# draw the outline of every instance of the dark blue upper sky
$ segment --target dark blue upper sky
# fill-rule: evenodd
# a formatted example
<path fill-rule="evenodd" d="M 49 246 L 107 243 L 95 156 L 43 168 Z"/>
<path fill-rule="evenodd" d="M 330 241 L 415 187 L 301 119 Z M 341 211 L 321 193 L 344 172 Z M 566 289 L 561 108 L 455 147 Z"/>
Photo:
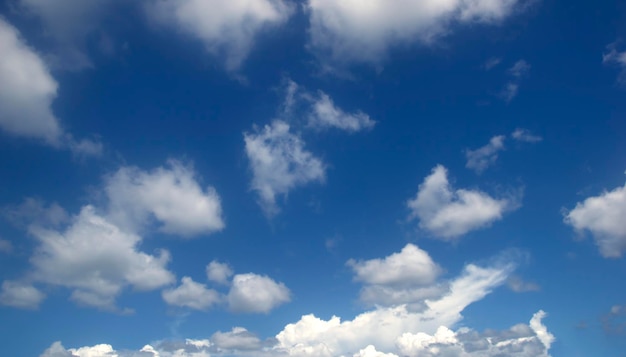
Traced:
<path fill-rule="evenodd" d="M 0 4 L 0 332 L 4 355 L 53 357 L 206 356 L 623 356 L 626 328 L 626 177 L 626 4 L 618 1 L 482 0 L 149 0 L 138 1 L 8 0 Z"/>

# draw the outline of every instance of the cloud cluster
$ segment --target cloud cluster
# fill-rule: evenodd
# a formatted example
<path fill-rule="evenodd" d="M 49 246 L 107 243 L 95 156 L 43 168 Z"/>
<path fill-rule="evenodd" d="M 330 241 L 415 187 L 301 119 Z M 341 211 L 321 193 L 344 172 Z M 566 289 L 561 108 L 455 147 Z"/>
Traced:
<path fill-rule="evenodd" d="M 293 12 L 293 7 L 290 2 L 282 0 L 232 0 L 228 1 L 214 0 L 156 0 L 148 3 L 148 13 L 159 23 L 173 27 L 183 33 L 194 37 L 201 41 L 209 52 L 217 58 L 224 58 L 226 70 L 233 71 L 238 69 L 253 47 L 258 34 L 267 28 L 275 27 L 286 22 Z"/>
<path fill-rule="evenodd" d="M 450 0 L 446 1 L 434 0 L 415 1 L 399 0 L 374 0 L 364 3 L 358 0 L 337 1 L 331 0 L 307 0 L 307 11 L 310 17 L 309 38 L 309 48 L 323 60 L 332 65 L 341 65 L 347 63 L 359 63 L 380 64 L 385 58 L 391 48 L 401 45 L 420 43 L 429 43 L 451 31 L 457 26 L 476 23 L 491 24 L 500 22 L 520 8 L 524 1 L 512 0 L 497 1 L 487 0 Z"/>
<path fill-rule="evenodd" d="M 20 283 L 5 282 L 2 289 L 3 298 L 0 303 L 7 305 L 16 306 L 11 297 L 17 294 L 26 294 L 32 298 L 23 298 L 23 308 L 35 308 L 44 298 L 34 291 L 33 283 L 46 284 L 65 287 L 71 290 L 71 299 L 79 304 L 112 311 L 121 311 L 114 302 L 126 287 L 141 291 L 155 290 L 172 284 L 175 280 L 174 274 L 166 268 L 171 256 L 167 250 L 160 250 L 155 256 L 138 250 L 143 238 L 142 233 L 148 232 L 155 224 L 161 231 L 183 237 L 200 234 L 209 234 L 224 227 L 219 197 L 213 188 L 201 189 L 193 169 L 176 161 L 170 161 L 167 166 L 145 171 L 132 167 L 122 167 L 114 174 L 106 177 L 103 189 L 107 202 L 100 209 L 92 205 L 85 205 L 79 213 L 70 219 L 65 211 L 57 204 L 47 205 L 35 199 L 27 199 L 22 205 L 5 210 L 5 216 L 18 224 L 26 226 L 30 234 L 37 239 L 38 245 L 30 260 L 32 267 Z M 175 305 L 201 307 L 210 305 L 215 299 L 190 279 L 184 278 L 181 287 L 164 291 L 164 298 Z"/>
<path fill-rule="evenodd" d="M 52 104 L 57 95 L 58 84 L 39 55 L 25 43 L 16 29 L 0 17 L 0 53 L 4 54 L 0 58 L 0 129 L 10 135 L 40 140 L 49 145 L 56 148 L 65 148 L 80 156 L 99 156 L 102 151 L 102 143 L 84 139 L 77 142 L 71 134 L 65 132 L 59 120 L 52 111 Z"/>
<path fill-rule="evenodd" d="M 481 191 L 464 189 L 453 189 L 448 180 L 446 167 L 439 165 L 433 169 L 431 174 L 424 179 L 415 198 L 408 200 L 407 205 L 411 211 L 409 219 L 419 219 L 419 227 L 426 230 L 436 237 L 446 240 L 450 240 L 465 234 L 470 231 L 484 227 L 502 218 L 503 214 L 518 207 L 517 198 L 494 198 Z"/>
<path fill-rule="evenodd" d="M 609 258 L 620 258 L 626 250 L 626 226 L 624 223 L 624 217 L 626 217 L 626 184 L 611 191 L 606 191 L 597 196 L 590 197 L 581 202 L 577 203 L 575 208 L 566 213 L 564 221 L 579 231 L 589 231 L 593 236 L 602 256 Z"/>
<path fill-rule="evenodd" d="M 454 327 L 462 320 L 462 311 L 469 305 L 480 300 L 506 281 L 515 267 L 510 255 L 503 255 L 482 266 L 471 264 L 466 265 L 461 274 L 451 280 L 446 289 L 429 299 L 424 299 L 424 308 L 412 312 L 405 304 L 377 308 L 360 314 L 351 320 L 343 320 L 335 315 L 326 321 L 311 314 L 302 316 L 298 321 L 288 324 L 273 338 L 264 341 L 243 327 L 236 327 L 228 332 L 216 332 L 207 340 L 187 340 L 183 342 L 160 342 L 141 348 L 142 356 L 247 356 L 312 356 L 319 357 L 352 356 L 358 357 L 421 356 L 493 357 L 505 355 L 524 357 L 546 356 L 554 339 L 542 322 L 545 314 L 542 310 L 534 315 L 529 324 L 518 324 L 505 331 L 488 330 L 481 333 L 466 327 L 453 331 Z M 407 245 L 402 251 L 383 258 L 360 262 L 352 261 L 356 276 L 366 283 L 406 285 L 411 283 L 415 274 L 420 284 L 433 284 L 432 263 L 425 253 L 412 245 Z M 101 349 L 109 353 L 112 346 L 99 345 L 92 347 L 83 347 L 84 351 Z M 137 356 L 137 351 L 114 351 L 117 357 Z M 423 264 L 411 265 L 411 257 L 418 257 Z M 401 267 L 408 267 L 412 274 L 400 273 Z M 63 348 L 57 341 L 49 350 Z M 392 274 L 389 279 L 382 277 L 386 271 Z M 61 350 L 75 353 L 80 349 Z M 55 355 L 44 353 L 43 357 L 51 357 Z"/>

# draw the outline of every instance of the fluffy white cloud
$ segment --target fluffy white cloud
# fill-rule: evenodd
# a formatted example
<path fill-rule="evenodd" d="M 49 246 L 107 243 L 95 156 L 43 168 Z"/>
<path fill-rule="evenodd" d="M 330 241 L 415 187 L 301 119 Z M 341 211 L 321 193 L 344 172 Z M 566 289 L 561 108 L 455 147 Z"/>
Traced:
<path fill-rule="evenodd" d="M 465 153 L 467 162 L 465 167 L 473 170 L 479 174 L 496 162 L 499 152 L 505 149 L 504 144 L 505 136 L 500 135 L 491 138 L 488 144 L 475 150 L 467 150 Z"/>
<path fill-rule="evenodd" d="M 361 350 L 357 353 L 352 356 L 355 357 L 398 357 L 397 355 L 389 353 L 389 354 L 377 351 L 375 347 L 376 346 L 370 345 L 363 349 Z"/>
<path fill-rule="evenodd" d="M 8 281 L 4 281 L 2 284 L 2 288 L 0 292 L 0 304 L 17 308 L 26 309 L 36 309 L 46 296 L 33 286 L 24 282 Z"/>
<path fill-rule="evenodd" d="M 512 138 L 518 141 L 525 142 L 534 143 L 542 141 L 544 139 L 540 136 L 539 136 L 532 134 L 529 130 L 521 128 L 517 128 L 511 135 Z"/>
<path fill-rule="evenodd" d="M 626 249 L 626 225 L 623 223 L 626 218 L 626 185 L 610 191 L 606 191 L 597 196 L 587 198 L 582 202 L 577 203 L 575 208 L 568 212 L 565 217 L 565 222 L 580 231 L 588 230 L 593 236 L 601 254 L 605 257 L 610 258 L 616 258 L 621 257 Z"/>
<path fill-rule="evenodd" d="M 0 52 L 4 55 L 0 56 L 0 126 L 4 131 L 13 135 L 41 139 L 51 145 L 59 147 L 63 131 L 58 120 L 51 111 L 51 104 L 57 94 L 58 85 L 37 53 L 26 45 L 16 29 L 0 17 Z"/>
<path fill-rule="evenodd" d="M 138 290 L 152 290 L 174 282 L 174 276 L 165 267 L 170 258 L 168 251 L 161 250 L 157 257 L 136 250 L 142 238 L 135 234 L 124 231 L 96 213 L 92 206 L 84 206 L 78 216 L 74 217 L 72 224 L 63 232 L 39 228 L 31 228 L 31 233 L 38 239 L 40 243 L 30 261 L 34 267 L 33 278 L 40 282 L 67 287 L 73 290 L 72 299 L 81 304 L 111 310 L 115 310 L 115 298 L 125 286 L 131 286 Z"/>
<path fill-rule="evenodd" d="M 440 296 L 445 287 L 434 282 L 442 270 L 425 251 L 412 244 L 407 244 L 402 250 L 382 259 L 375 259 L 363 261 L 348 260 L 347 265 L 351 267 L 355 274 L 354 280 L 367 284 L 361 289 L 360 299 L 367 304 L 381 306 L 390 306 L 409 303 L 411 308 L 420 308 L 426 298 Z"/>
<path fill-rule="evenodd" d="M 57 94 L 58 85 L 56 81 L 51 75 L 46 65 L 40 57 L 34 50 L 27 46 L 17 30 L 0 17 L 0 53 L 4 54 L 0 58 L 0 129 L 11 135 L 42 140 L 49 145 L 58 148 L 65 148 L 80 156 L 99 156 L 102 151 L 102 143 L 85 139 L 78 141 L 74 140 L 73 136 L 64 132 L 59 121 L 52 112 L 51 105 Z"/>
<path fill-rule="evenodd" d="M 159 167 L 151 171 L 143 171 L 135 167 L 123 167 L 107 179 L 105 188 L 109 201 L 109 218 L 118 225 L 132 230 L 136 230 L 149 223 L 149 218 L 153 217 L 162 224 L 160 230 L 166 233 L 189 237 L 201 234 L 209 234 L 223 229 L 225 225 L 222 218 L 221 201 L 215 189 L 209 186 L 204 191 L 198 182 L 196 174 L 192 168 L 171 159 L 166 167 Z"/>
<path fill-rule="evenodd" d="M 270 125 L 264 126 L 262 130 L 258 130 L 254 133 L 244 133 L 245 148 L 253 175 L 252 188 L 257 191 L 260 197 L 260 204 L 268 216 L 276 214 L 279 210 L 276 201 L 276 195 L 287 195 L 289 191 L 296 187 L 305 185 L 311 182 L 323 182 L 325 178 L 325 166 L 322 161 L 305 149 L 303 140 L 297 135 L 290 132 L 290 126 L 282 121 L 275 121 Z"/>
<path fill-rule="evenodd" d="M 278 306 L 291 300 L 290 291 L 283 283 L 277 282 L 266 276 L 250 273 L 246 274 L 239 274 L 234 276 L 230 290 L 227 297 L 228 305 L 230 310 L 235 312 L 252 313 L 266 313 Z"/>
<path fill-rule="evenodd" d="M 212 335 L 210 341 L 218 348 L 222 350 L 258 350 L 262 346 L 262 342 L 258 337 L 242 327 L 235 327 L 229 332 L 221 332 L 219 331 Z"/>
<path fill-rule="evenodd" d="M 531 66 L 524 60 L 518 60 L 513 66 L 508 69 L 508 73 L 512 78 L 505 86 L 501 93 L 501 97 L 508 103 L 514 98 L 516 97 L 519 91 L 519 87 L 522 79 L 527 75 L 530 70 Z"/>
<path fill-rule="evenodd" d="M 219 262 L 215 260 L 211 262 L 206 266 L 206 272 L 208 280 L 214 282 L 221 284 L 225 284 L 225 285 L 229 283 L 229 279 L 233 274 L 233 270 L 228 264 Z"/>
<path fill-rule="evenodd" d="M 419 226 L 437 237 L 448 240 L 458 237 L 470 231 L 484 227 L 497 220 L 501 219 L 505 211 L 516 208 L 517 204 L 515 199 L 495 199 L 483 192 L 476 190 L 459 189 L 453 190 L 448 181 L 446 168 L 438 164 L 433 170 L 432 174 L 427 177 L 419 187 L 416 197 L 406 202 L 411 212 L 409 219 L 420 218 Z"/>
<path fill-rule="evenodd" d="M 336 107 L 332 99 L 325 93 L 320 91 L 317 97 L 312 99 L 312 109 L 308 119 L 308 124 L 313 127 L 322 129 L 332 127 L 351 132 L 356 132 L 373 128 L 376 123 L 366 114 L 360 111 L 353 113 L 346 113 L 340 108 Z"/>
<path fill-rule="evenodd" d="M 618 83 L 622 84 L 622 85 L 626 84 L 626 51 L 617 51 L 617 45 L 618 44 L 614 43 L 607 46 L 609 51 L 603 54 L 603 64 L 611 64 L 616 66 L 621 69 L 620 73 L 618 77 Z"/>
<path fill-rule="evenodd" d="M 212 289 L 208 289 L 206 285 L 195 282 L 189 277 L 183 277 L 181 285 L 175 288 L 166 290 L 162 292 L 162 297 L 168 304 L 183 307 L 199 310 L 205 310 L 220 302 L 222 299 L 221 295 L 216 291 Z"/>
<path fill-rule="evenodd" d="M 310 17 L 309 38 L 309 48 L 320 57 L 333 64 L 340 64 L 348 62 L 379 63 L 384 59 L 389 48 L 397 45 L 410 44 L 417 42 L 427 43 L 451 31 L 455 25 L 475 22 L 488 23 L 499 22 L 514 12 L 522 1 L 514 0 L 424 0 L 420 1 L 404 0 L 372 0 L 365 2 L 358 0 L 307 0 L 307 7 Z"/>
<path fill-rule="evenodd" d="M 293 11 L 292 6 L 289 2 L 282 0 L 232 0 L 228 1 L 214 0 L 157 0 L 149 3 L 148 12 L 160 23 L 175 27 L 180 31 L 196 38 L 203 42 L 208 52 L 217 57 L 223 57 L 228 70 L 237 70 L 250 52 L 259 33 L 266 28 L 277 26 L 287 21 Z"/>

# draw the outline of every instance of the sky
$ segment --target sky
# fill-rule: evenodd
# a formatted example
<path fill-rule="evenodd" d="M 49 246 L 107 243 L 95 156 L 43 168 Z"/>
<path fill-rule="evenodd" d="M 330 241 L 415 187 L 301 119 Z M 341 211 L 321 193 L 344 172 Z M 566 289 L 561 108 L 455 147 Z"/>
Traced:
<path fill-rule="evenodd" d="M 23 357 L 164 357 L 259 356 L 367 357 L 626 356 L 626 24 L 626 3 L 618 1 L 508 0 L 60 0 L 7 0 L 0 2 L 0 324 L 1 355 Z"/>

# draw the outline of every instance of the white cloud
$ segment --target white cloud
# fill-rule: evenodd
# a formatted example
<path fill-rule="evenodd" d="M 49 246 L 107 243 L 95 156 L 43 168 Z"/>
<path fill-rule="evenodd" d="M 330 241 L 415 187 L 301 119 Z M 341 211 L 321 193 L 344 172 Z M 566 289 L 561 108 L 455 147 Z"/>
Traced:
<path fill-rule="evenodd" d="M 364 282 L 365 286 L 361 289 L 360 296 L 361 301 L 371 305 L 384 306 L 392 306 L 402 304 L 410 304 L 411 308 L 420 307 L 426 298 L 440 296 L 445 287 L 435 283 L 441 269 L 425 251 L 412 244 L 407 244 L 402 250 L 382 259 L 375 259 L 363 261 L 348 260 L 347 265 L 351 267 L 355 274 L 354 280 Z"/>
<path fill-rule="evenodd" d="M 228 264 L 219 262 L 215 260 L 211 262 L 206 266 L 206 272 L 208 280 L 214 282 L 225 285 L 229 283 L 229 279 L 233 274 L 233 270 Z"/>
<path fill-rule="evenodd" d="M 234 312 L 253 313 L 266 313 L 278 306 L 291 300 L 291 292 L 283 283 L 277 282 L 266 276 L 249 273 L 247 274 L 239 274 L 234 276 L 230 290 L 227 297 L 229 309 Z"/>
<path fill-rule="evenodd" d="M 373 0 L 365 2 L 358 0 L 307 0 L 307 8 L 310 16 L 309 39 L 309 47 L 313 52 L 332 65 L 354 62 L 377 64 L 384 60 L 389 49 L 396 46 L 415 43 L 428 43 L 443 35 L 452 31 L 458 25 L 477 23 L 498 23 L 513 13 L 522 1 L 514 0 L 495 1 L 491 0 L 428 0 L 418 1 L 396 0 Z"/>
<path fill-rule="evenodd" d="M 197 310 L 205 310 L 220 302 L 222 298 L 218 292 L 212 289 L 208 289 L 206 285 L 195 282 L 189 277 L 183 277 L 181 285 L 175 288 L 166 290 L 162 292 L 162 297 L 168 304 L 181 307 L 186 307 Z"/>
<path fill-rule="evenodd" d="M 518 141 L 525 142 L 534 143 L 539 142 L 543 140 L 544 139 L 540 136 L 535 135 L 528 130 L 526 129 L 521 128 L 517 128 L 511 135 L 512 138 Z"/>
<path fill-rule="evenodd" d="M 222 350 L 258 350 L 262 345 L 262 341 L 255 335 L 251 333 L 244 328 L 240 327 L 234 327 L 230 332 L 223 332 L 219 331 L 213 334 L 210 339 L 216 347 Z"/>
<path fill-rule="evenodd" d="M 30 261 L 34 267 L 33 278 L 37 281 L 54 285 L 67 287 L 73 290 L 72 299 L 81 304 L 108 310 L 116 310 L 115 299 L 124 287 L 130 286 L 138 290 L 152 290 L 174 282 L 174 276 L 165 267 L 170 258 L 168 251 L 161 250 L 157 257 L 136 250 L 142 238 L 134 233 L 125 232 L 96 213 L 92 206 L 85 206 L 67 229 L 63 232 L 32 227 L 31 232 L 40 243 Z"/>
<path fill-rule="evenodd" d="M 496 162 L 499 152 L 505 149 L 504 144 L 505 137 L 501 135 L 491 138 L 488 144 L 475 150 L 467 150 L 465 154 L 467 159 L 466 167 L 473 170 L 479 174 Z"/>
<path fill-rule="evenodd" d="M 52 112 L 51 105 L 57 94 L 58 85 L 37 53 L 26 45 L 16 29 L 0 17 L 0 52 L 4 55 L 0 56 L 0 127 L 7 133 L 18 136 L 40 139 L 55 147 L 59 147 L 63 131 L 58 120 Z"/>
<path fill-rule="evenodd" d="M 157 0 L 149 3 L 148 12 L 157 22 L 177 28 L 181 32 L 194 37 L 201 41 L 209 52 L 217 58 L 223 58 L 227 69 L 233 71 L 239 68 L 253 47 L 259 33 L 265 29 L 278 26 L 286 22 L 293 12 L 292 3 L 282 0 L 232 0 L 228 1 L 216 0 Z"/>
<path fill-rule="evenodd" d="M 0 129 L 11 135 L 41 140 L 51 146 L 58 148 L 65 148 L 80 156 L 100 156 L 102 152 L 102 146 L 101 142 L 85 139 L 76 142 L 71 134 L 65 133 L 58 118 L 54 114 L 51 107 L 53 100 L 57 97 L 58 84 L 39 55 L 34 50 L 27 46 L 17 30 L 0 17 L 0 53 L 4 54 L 0 58 Z"/>
<path fill-rule="evenodd" d="M 303 186 L 311 182 L 323 182 L 325 178 L 325 166 L 322 161 L 305 149 L 304 143 L 300 137 L 290 132 L 290 128 L 288 124 L 282 121 L 275 121 L 270 125 L 264 126 L 262 130 L 258 130 L 254 133 L 244 133 L 245 148 L 253 175 L 252 188 L 257 191 L 260 197 L 260 204 L 268 216 L 276 214 L 279 210 L 276 200 L 276 195 L 287 195 L 289 191 L 299 186 Z"/>
<path fill-rule="evenodd" d="M 483 64 L 483 68 L 487 71 L 488 71 L 497 66 L 502 62 L 502 58 L 497 57 L 494 57 L 490 58 Z"/>
<path fill-rule="evenodd" d="M 13 251 L 13 244 L 8 240 L 0 238 L 0 253 L 12 253 Z"/>
<path fill-rule="evenodd" d="M 4 281 L 2 284 L 2 288 L 0 292 L 0 304 L 17 308 L 26 309 L 34 309 L 38 308 L 39 304 L 45 299 L 45 295 L 33 286 L 30 284 L 22 282 L 10 281 Z"/>
<path fill-rule="evenodd" d="M 363 349 L 361 350 L 357 353 L 352 356 L 355 357 L 398 357 L 397 355 L 389 353 L 389 354 L 377 351 L 375 347 L 376 346 L 370 345 Z"/>
<path fill-rule="evenodd" d="M 448 181 L 446 168 L 438 164 L 419 187 L 416 197 L 408 201 L 407 205 L 411 211 L 409 219 L 419 218 L 419 227 L 430 232 L 437 237 L 448 240 L 458 237 L 470 231 L 490 225 L 494 221 L 501 219 L 505 211 L 518 207 L 515 199 L 495 199 L 483 192 L 476 190 L 459 189 L 453 190 Z"/>
<path fill-rule="evenodd" d="M 311 112 L 308 119 L 308 124 L 313 127 L 322 129 L 332 127 L 351 132 L 356 132 L 373 128 L 376 123 L 366 114 L 360 111 L 353 113 L 346 113 L 340 108 L 336 107 L 331 98 L 326 93 L 319 91 L 317 98 L 311 98 L 313 102 Z"/>
<path fill-rule="evenodd" d="M 518 60 L 513 66 L 508 69 L 508 73 L 512 78 L 505 86 L 500 94 L 501 98 L 505 100 L 508 103 L 517 96 L 522 79 L 527 76 L 530 70 L 531 66 L 524 60 Z"/>
<path fill-rule="evenodd" d="M 587 230 L 591 232 L 600 251 L 603 256 L 609 258 L 617 258 L 621 257 L 626 249 L 626 225 L 623 223 L 626 216 L 626 185 L 610 191 L 606 191 L 597 196 L 587 198 L 582 202 L 577 203 L 575 208 L 568 212 L 565 216 L 564 221 L 579 231 L 583 231 Z"/>
<path fill-rule="evenodd" d="M 622 85 L 626 84 L 626 51 L 617 51 L 617 43 L 613 43 L 607 46 L 609 52 L 603 53 L 603 63 L 615 65 L 621 69 L 620 73 L 618 77 L 618 83 L 622 84 Z"/>
<path fill-rule="evenodd" d="M 105 190 L 109 199 L 109 218 L 118 225 L 135 231 L 149 223 L 149 218 L 153 217 L 162 224 L 159 229 L 166 233 L 189 237 L 201 234 L 209 234 L 223 229 L 225 225 L 222 218 L 221 202 L 219 196 L 213 187 L 202 189 L 192 168 L 174 160 L 170 160 L 166 167 L 159 167 L 149 172 L 141 170 L 135 167 L 123 167 L 107 179 Z"/>

